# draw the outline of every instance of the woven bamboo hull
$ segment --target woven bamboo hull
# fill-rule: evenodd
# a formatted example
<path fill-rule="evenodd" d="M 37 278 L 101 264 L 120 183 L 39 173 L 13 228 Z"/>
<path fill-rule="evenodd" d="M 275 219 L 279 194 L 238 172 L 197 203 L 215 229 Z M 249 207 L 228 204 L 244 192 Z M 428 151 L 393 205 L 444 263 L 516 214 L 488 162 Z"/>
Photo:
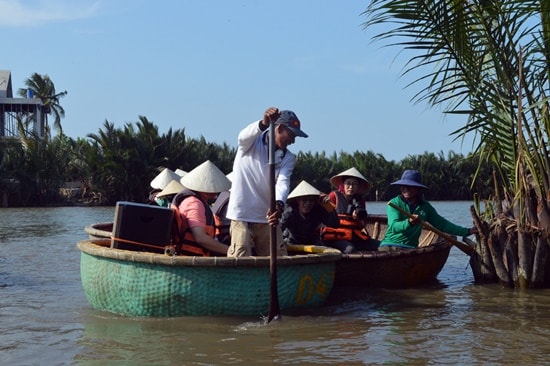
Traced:
<path fill-rule="evenodd" d="M 113 222 L 106 222 L 104 223 L 97 223 L 89 225 L 85 227 L 85 232 L 88 233 L 90 239 L 94 240 L 95 239 L 104 239 L 102 238 L 110 239 L 112 234 L 113 226 Z"/>
<path fill-rule="evenodd" d="M 260 315 L 266 313 L 269 307 L 270 291 L 270 257 L 248 257 L 244 258 L 168 256 L 160 254 L 113 249 L 95 243 L 91 240 L 83 240 L 76 245 L 81 251 L 81 280 L 86 297 L 93 308 L 129 316 L 174 317 L 179 316 L 234 315 Z M 287 256 L 278 259 L 278 296 L 281 310 L 295 308 L 306 308 L 320 306 L 325 302 L 332 288 L 334 280 L 335 263 L 342 255 L 337 251 L 327 248 L 324 253 Z"/>
<path fill-rule="evenodd" d="M 379 251 L 367 251 L 356 254 L 343 254 L 341 260 L 336 263 L 335 286 L 357 286 L 379 288 L 405 288 L 419 286 L 435 280 L 445 264 L 448 258 L 452 244 L 443 240 L 432 232 L 424 230 L 420 239 L 420 246 L 415 249 L 405 249 L 393 252 Z M 367 228 L 372 237 L 379 240 L 383 238 L 387 227 L 387 217 L 383 215 L 369 215 Z"/>

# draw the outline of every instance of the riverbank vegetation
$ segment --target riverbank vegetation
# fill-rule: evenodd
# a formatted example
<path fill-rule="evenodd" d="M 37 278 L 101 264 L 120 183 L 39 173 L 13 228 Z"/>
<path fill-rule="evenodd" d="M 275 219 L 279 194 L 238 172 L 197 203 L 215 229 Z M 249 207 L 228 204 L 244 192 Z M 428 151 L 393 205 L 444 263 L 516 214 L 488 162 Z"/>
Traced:
<path fill-rule="evenodd" d="M 59 134 L 51 138 L 40 138 L 33 133 L 21 131 L 21 140 L 3 139 L 0 146 L 0 192 L 7 193 L 9 206 L 37 206 L 74 203 L 112 205 L 121 200 L 144 202 L 151 188 L 149 183 L 163 168 L 189 170 L 209 159 L 227 174 L 232 170 L 235 148 L 227 144 L 210 143 L 203 137 L 197 139 L 186 136 L 184 128 L 160 132 L 155 124 L 142 115 L 136 121 L 117 128 L 113 123 L 106 121 L 101 129 L 82 138 L 75 139 Z M 472 200 L 474 192 L 486 195 L 492 195 L 489 170 L 477 174 L 484 177 L 476 187 L 469 186 L 477 172 L 478 162 L 475 157 L 458 154 L 426 152 L 422 155 L 407 156 L 400 161 L 388 161 L 381 155 L 368 150 L 350 152 L 297 152 L 297 163 L 291 182 L 292 188 L 304 179 L 325 192 L 330 192 L 329 177 L 353 166 L 360 170 L 372 183 L 373 188 L 369 193 L 368 200 L 387 200 L 397 193 L 389 184 L 400 177 L 403 169 L 419 169 L 430 187 L 426 197 L 433 200 Z M 72 195 L 62 193 L 68 182 L 77 182 L 81 188 Z"/>

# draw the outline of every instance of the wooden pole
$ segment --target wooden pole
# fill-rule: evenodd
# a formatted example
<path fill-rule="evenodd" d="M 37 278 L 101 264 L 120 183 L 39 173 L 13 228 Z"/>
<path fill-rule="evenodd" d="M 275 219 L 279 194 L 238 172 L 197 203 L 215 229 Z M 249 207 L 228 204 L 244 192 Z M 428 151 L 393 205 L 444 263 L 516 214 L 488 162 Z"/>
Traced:
<path fill-rule="evenodd" d="M 277 226 L 270 226 L 270 299 L 267 323 L 271 322 L 275 318 L 281 318 L 278 296 L 277 271 Z M 270 167 L 269 175 L 270 197 L 270 212 L 272 213 L 276 211 L 275 190 L 275 144 L 274 123 L 270 118 L 269 133 L 269 169 Z"/>

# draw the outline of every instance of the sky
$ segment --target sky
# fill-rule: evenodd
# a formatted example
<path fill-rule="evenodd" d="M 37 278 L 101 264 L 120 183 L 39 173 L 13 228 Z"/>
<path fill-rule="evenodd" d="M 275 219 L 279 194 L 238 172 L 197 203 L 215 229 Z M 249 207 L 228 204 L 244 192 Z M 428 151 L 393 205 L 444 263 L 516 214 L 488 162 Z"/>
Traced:
<path fill-rule="evenodd" d="M 118 127 L 137 122 L 142 115 L 159 127 L 160 134 L 183 128 L 186 136 L 235 147 L 239 130 L 261 117 L 269 106 L 295 111 L 308 138 L 298 138 L 289 150 L 316 153 L 370 151 L 396 161 L 426 152 L 466 154 L 472 150 L 472 140 L 457 141 L 449 134 L 464 125 L 465 119 L 446 115 L 441 108 L 431 108 L 425 103 L 414 104 L 411 100 L 420 87 L 405 87 L 412 80 L 400 77 L 406 58 L 399 55 L 399 50 L 371 40 L 375 33 L 364 29 L 365 16 L 361 15 L 369 1 L 317 0 L 232 0 L 158 0 L 0 0 L 1 70 L 10 70 L 14 95 L 34 72 L 50 76 L 58 92 L 66 90 L 68 94 L 59 101 L 66 112 L 62 124 L 64 133 L 75 139 L 101 130 L 106 120 Z"/>

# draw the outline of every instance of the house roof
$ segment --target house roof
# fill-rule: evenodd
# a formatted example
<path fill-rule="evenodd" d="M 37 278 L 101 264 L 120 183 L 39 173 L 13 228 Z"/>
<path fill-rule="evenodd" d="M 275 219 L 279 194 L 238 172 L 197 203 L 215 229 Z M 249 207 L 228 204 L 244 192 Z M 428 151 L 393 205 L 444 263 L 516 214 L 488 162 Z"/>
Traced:
<path fill-rule="evenodd" d="M 0 70 L 0 98 L 13 98 L 11 80 L 11 72 L 6 70 Z"/>

